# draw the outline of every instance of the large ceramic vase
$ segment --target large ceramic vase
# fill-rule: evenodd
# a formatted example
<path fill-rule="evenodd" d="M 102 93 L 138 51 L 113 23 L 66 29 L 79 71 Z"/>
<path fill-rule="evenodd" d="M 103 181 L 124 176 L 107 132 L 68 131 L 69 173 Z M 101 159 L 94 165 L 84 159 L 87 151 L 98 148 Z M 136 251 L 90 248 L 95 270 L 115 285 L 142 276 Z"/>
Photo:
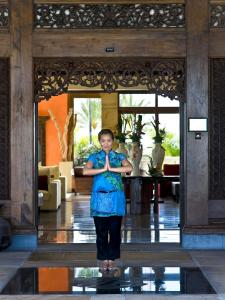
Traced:
<path fill-rule="evenodd" d="M 162 167 L 165 156 L 165 150 L 162 146 L 161 143 L 156 143 L 154 149 L 153 147 L 152 153 L 153 167 L 156 168 L 156 169 L 158 173 L 162 173 Z"/>
<path fill-rule="evenodd" d="M 131 145 L 130 153 L 129 157 L 133 168 L 131 175 L 135 176 L 139 176 L 140 174 L 140 164 L 142 156 L 142 147 L 139 143 L 135 142 L 134 141 Z"/>
<path fill-rule="evenodd" d="M 115 150 L 116 152 L 125 154 L 126 157 L 128 157 L 128 151 L 125 146 L 125 143 L 121 142 L 120 144 L 119 142 L 118 148 Z"/>

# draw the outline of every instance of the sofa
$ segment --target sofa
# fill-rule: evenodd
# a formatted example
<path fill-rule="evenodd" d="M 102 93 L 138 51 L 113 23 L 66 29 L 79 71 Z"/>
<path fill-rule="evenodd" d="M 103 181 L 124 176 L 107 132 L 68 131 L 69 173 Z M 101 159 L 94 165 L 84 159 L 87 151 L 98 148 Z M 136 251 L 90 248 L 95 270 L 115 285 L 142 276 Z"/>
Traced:
<path fill-rule="evenodd" d="M 51 211 L 53 210 L 57 210 L 58 208 L 61 204 L 61 200 L 66 198 L 66 177 L 64 176 L 60 176 L 59 167 L 57 166 L 43 166 L 39 165 L 38 168 L 38 190 L 43 193 L 43 203 L 40 208 L 40 210 L 47 210 Z"/>

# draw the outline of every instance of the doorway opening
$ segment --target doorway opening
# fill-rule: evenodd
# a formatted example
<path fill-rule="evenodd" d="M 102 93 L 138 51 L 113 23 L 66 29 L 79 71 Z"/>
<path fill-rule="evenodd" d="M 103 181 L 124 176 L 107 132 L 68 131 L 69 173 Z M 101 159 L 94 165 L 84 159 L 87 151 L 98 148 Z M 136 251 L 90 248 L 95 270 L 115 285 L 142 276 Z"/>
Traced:
<path fill-rule="evenodd" d="M 122 243 L 180 243 L 180 225 L 183 221 L 180 217 L 183 213 L 179 207 L 182 200 L 183 181 L 182 172 L 183 168 L 182 149 L 182 136 L 183 109 L 176 92 L 172 96 L 171 89 L 166 96 L 165 87 L 160 86 L 165 89 L 162 93 L 157 88 L 151 89 L 144 89 L 142 84 L 136 89 L 130 87 L 116 88 L 108 91 L 99 86 L 89 89 L 69 83 L 66 93 L 60 92 L 58 96 L 53 93 L 44 95 L 48 101 L 42 101 L 36 105 L 38 128 L 38 156 L 36 160 L 37 182 L 37 192 L 39 196 L 38 234 L 40 243 L 95 243 L 96 239 L 93 220 L 89 216 L 89 201 L 91 189 L 92 179 L 82 176 L 82 166 L 90 153 L 98 150 L 97 133 L 102 128 L 110 128 L 115 130 L 119 120 L 130 120 L 130 127 L 135 118 L 141 116 L 144 125 L 143 129 L 142 144 L 143 151 L 140 166 L 140 178 L 152 177 L 150 165 L 154 142 L 154 122 L 157 121 L 160 128 L 166 131 L 162 145 L 165 149 L 165 155 L 162 174 L 179 178 L 180 185 L 171 178 L 163 182 L 146 182 L 139 180 L 138 186 L 140 193 L 138 203 L 140 210 L 135 211 L 134 205 L 134 188 L 135 184 L 124 179 L 124 186 L 127 202 L 127 213 L 122 225 Z M 44 184 L 54 189 L 53 208 L 46 206 L 46 200 L 41 198 Z M 132 140 L 128 138 L 126 144 L 129 156 Z M 62 162 L 63 151 L 70 155 L 70 159 L 66 158 Z M 156 193 L 158 197 L 158 212 L 155 211 L 155 205 Z M 67 168 L 64 163 L 69 163 L 69 173 Z M 118 144 L 114 143 L 114 150 L 118 148 Z M 164 73 L 168 80 L 170 74 Z M 43 85 L 39 92 L 43 90 Z M 56 158 L 58 154 L 58 162 Z"/>

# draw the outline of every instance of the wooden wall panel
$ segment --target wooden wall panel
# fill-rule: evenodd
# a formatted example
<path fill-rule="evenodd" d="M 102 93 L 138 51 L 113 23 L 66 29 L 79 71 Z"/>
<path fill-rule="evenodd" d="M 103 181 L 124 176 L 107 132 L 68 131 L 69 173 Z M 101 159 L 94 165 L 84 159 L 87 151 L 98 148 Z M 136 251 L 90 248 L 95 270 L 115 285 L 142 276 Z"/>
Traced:
<path fill-rule="evenodd" d="M 34 135 L 33 109 L 34 105 L 33 100 L 33 87 L 32 64 L 32 1 L 28 0 L 19 1 L 15 0 L 10 0 L 11 14 L 11 22 L 10 26 L 11 36 L 11 173 L 13 174 L 11 182 L 11 202 L 12 224 L 17 227 L 25 227 L 28 229 L 34 227 L 34 216 L 35 212 L 34 199 Z"/>
<path fill-rule="evenodd" d="M 0 200 L 6 200 L 10 199 L 10 131 L 9 133 L 10 125 L 10 91 L 9 93 L 10 85 L 10 74 L 9 67 L 10 69 L 9 59 L 0 58 L 0 179 L 1 177 L 0 184 Z"/>
<path fill-rule="evenodd" d="M 223 29 L 212 29 L 210 30 L 209 39 L 209 57 L 212 58 L 224 58 L 225 56 L 225 28 Z"/>
<path fill-rule="evenodd" d="M 0 30 L 0 57 L 9 57 L 10 55 L 10 37 L 9 33 L 6 33 Z"/>
<path fill-rule="evenodd" d="M 107 32 L 103 32 L 73 31 L 73 34 L 63 31 L 59 31 L 58 33 L 38 32 L 34 32 L 33 39 L 33 53 L 34 57 L 66 57 L 103 56 L 107 57 L 112 56 L 140 56 L 155 57 L 185 57 L 186 52 L 185 31 L 182 29 L 178 30 L 171 30 L 167 32 L 158 30 L 154 31 L 125 31 L 121 30 L 118 32 L 107 30 Z M 105 47 L 115 47 L 115 53 L 105 53 Z"/>
<path fill-rule="evenodd" d="M 210 200 L 225 200 L 225 161 L 224 157 L 225 147 L 225 105 L 224 101 L 225 97 L 225 59 L 212 59 L 211 61 L 210 68 L 211 72 L 210 77 L 211 81 L 210 98 L 210 126 L 209 130 L 210 134 Z"/>

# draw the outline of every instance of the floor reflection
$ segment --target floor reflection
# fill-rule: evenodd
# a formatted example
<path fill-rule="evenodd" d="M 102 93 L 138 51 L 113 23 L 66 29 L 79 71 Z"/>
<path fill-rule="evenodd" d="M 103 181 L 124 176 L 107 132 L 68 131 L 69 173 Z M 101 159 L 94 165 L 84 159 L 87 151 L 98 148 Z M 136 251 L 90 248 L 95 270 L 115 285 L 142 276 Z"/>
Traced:
<path fill-rule="evenodd" d="M 39 223 L 39 241 L 42 243 L 95 243 L 96 239 L 95 230 L 93 219 L 89 215 L 89 196 L 71 196 L 71 198 L 66 201 L 62 202 L 61 208 L 56 212 L 41 212 Z M 159 211 L 159 215 L 154 215 L 152 211 L 150 215 L 129 215 L 129 208 L 127 215 L 124 217 L 122 227 L 122 243 L 152 243 L 159 242 L 180 243 L 179 220 L 179 204 L 168 198 L 164 203 L 160 204 Z"/>
<path fill-rule="evenodd" d="M 216 293 L 198 268 L 174 267 L 131 267 L 117 268 L 111 271 L 102 271 L 98 268 L 93 268 L 43 267 L 38 268 L 21 268 L 2 291 L 2 294 L 53 294 L 57 293 L 68 294 L 145 294 L 214 294 Z"/>

